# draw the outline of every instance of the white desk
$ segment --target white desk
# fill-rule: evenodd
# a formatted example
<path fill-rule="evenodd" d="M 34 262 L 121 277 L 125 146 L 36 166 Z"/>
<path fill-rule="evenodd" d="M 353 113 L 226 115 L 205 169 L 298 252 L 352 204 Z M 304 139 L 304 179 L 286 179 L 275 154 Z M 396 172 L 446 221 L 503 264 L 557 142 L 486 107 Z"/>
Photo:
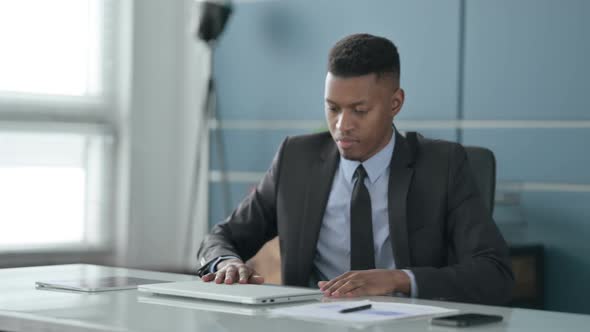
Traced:
<path fill-rule="evenodd" d="M 195 276 L 86 265 L 62 265 L 54 266 L 0 269 L 0 331 L 121 331 L 263 331 L 298 332 L 358 330 L 328 323 L 316 323 L 283 318 L 268 317 L 263 309 L 215 303 L 201 303 L 190 300 L 172 300 L 177 306 L 149 303 L 145 303 L 147 296 L 134 290 L 106 292 L 93 294 L 62 291 L 37 290 L 33 282 L 40 280 L 74 279 L 83 276 L 95 275 L 99 276 L 114 275 L 176 281 L 193 280 Z M 444 302 L 382 297 L 375 297 L 371 300 L 424 304 L 458 309 L 464 311 L 498 314 L 504 316 L 504 323 L 461 329 L 431 326 L 427 319 L 392 321 L 365 329 L 371 331 L 510 331 L 587 331 L 590 326 L 590 315 L 581 315 L 523 309 L 515 309 Z"/>

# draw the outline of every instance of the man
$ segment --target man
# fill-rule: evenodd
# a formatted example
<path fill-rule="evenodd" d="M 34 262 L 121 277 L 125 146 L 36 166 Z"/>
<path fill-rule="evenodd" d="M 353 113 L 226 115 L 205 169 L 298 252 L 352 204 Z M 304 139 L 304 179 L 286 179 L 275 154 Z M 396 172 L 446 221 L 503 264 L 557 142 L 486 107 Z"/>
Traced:
<path fill-rule="evenodd" d="M 355 34 L 341 40 L 331 49 L 325 85 L 325 114 L 330 132 L 287 138 L 281 145 L 268 172 L 257 187 L 224 223 L 217 225 L 202 243 L 199 253 L 202 266 L 199 272 L 203 280 L 221 283 L 263 283 L 263 278 L 243 263 L 257 253 L 263 244 L 278 234 L 281 254 L 283 282 L 288 285 L 307 286 L 316 285 L 328 296 L 340 297 L 401 294 L 414 297 L 492 304 L 506 303 L 510 298 L 513 281 L 506 244 L 486 209 L 476 187 L 464 150 L 459 144 L 422 138 L 410 141 L 396 131 L 392 121 L 404 104 L 404 92 L 400 87 L 400 68 L 397 47 L 387 39 L 366 34 Z"/>

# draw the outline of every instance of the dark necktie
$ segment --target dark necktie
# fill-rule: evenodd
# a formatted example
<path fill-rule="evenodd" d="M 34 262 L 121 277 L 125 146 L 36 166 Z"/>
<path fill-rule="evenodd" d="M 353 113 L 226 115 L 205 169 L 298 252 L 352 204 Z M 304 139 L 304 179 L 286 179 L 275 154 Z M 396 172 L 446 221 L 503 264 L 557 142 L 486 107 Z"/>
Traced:
<path fill-rule="evenodd" d="M 357 167 L 354 175 L 357 179 L 352 192 L 350 217 L 351 225 L 350 232 L 351 254 L 351 270 L 367 270 L 375 268 L 374 257 L 374 247 L 372 224 L 372 215 L 370 195 L 364 183 L 367 174 L 362 164 Z"/>

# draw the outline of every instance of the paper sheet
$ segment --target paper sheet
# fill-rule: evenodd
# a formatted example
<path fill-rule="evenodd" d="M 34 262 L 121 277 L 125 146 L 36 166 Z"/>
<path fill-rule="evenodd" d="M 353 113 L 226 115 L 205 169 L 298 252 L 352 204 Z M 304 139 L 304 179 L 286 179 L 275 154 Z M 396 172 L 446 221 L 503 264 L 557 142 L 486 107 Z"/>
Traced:
<path fill-rule="evenodd" d="M 448 314 L 457 312 L 457 310 L 439 307 L 400 303 L 390 302 L 380 302 L 366 300 L 362 301 L 341 301 L 316 303 L 270 310 L 270 315 L 285 316 L 307 320 L 315 320 L 362 324 L 369 324 L 392 320 L 415 317 L 426 316 L 435 316 L 443 314 Z M 348 308 L 362 306 L 360 305 L 372 304 L 371 309 L 348 313 L 343 314 L 338 311 Z"/>

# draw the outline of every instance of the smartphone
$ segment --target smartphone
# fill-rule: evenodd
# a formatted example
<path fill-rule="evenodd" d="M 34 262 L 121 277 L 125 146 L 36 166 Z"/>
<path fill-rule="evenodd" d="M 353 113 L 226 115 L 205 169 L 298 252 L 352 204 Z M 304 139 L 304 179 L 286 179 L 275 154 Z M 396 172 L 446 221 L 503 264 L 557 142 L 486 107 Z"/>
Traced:
<path fill-rule="evenodd" d="M 448 326 L 459 327 L 471 326 L 484 324 L 498 322 L 502 321 L 503 317 L 498 315 L 493 315 L 473 313 L 465 313 L 463 314 L 459 314 L 441 317 L 434 318 L 431 320 L 431 324 L 436 325 Z"/>

